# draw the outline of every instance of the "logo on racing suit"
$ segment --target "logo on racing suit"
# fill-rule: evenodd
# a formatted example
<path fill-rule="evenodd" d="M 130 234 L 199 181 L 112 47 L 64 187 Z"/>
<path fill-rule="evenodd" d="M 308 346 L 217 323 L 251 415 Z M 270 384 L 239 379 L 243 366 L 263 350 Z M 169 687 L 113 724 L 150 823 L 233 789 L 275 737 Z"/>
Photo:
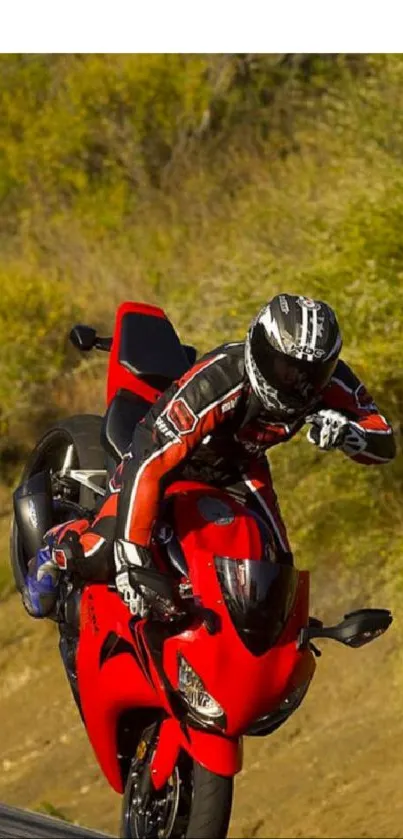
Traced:
<path fill-rule="evenodd" d="M 221 409 L 222 414 L 234 408 L 238 400 L 238 397 L 233 397 L 233 398 L 222 404 Z"/>
<path fill-rule="evenodd" d="M 291 426 L 283 423 L 273 423 L 269 424 L 263 420 L 258 418 L 243 428 L 242 428 L 234 435 L 236 440 L 239 441 L 244 449 L 252 454 L 258 454 L 267 449 L 283 441 L 292 436 L 291 430 Z"/>
<path fill-rule="evenodd" d="M 169 439 L 177 439 L 177 436 L 168 425 L 168 423 L 164 420 L 162 416 L 159 416 L 156 420 L 155 425 L 158 430 L 166 437 Z"/>
<path fill-rule="evenodd" d="M 196 416 L 183 398 L 182 397 L 174 400 L 167 412 L 167 416 L 174 428 L 180 433 L 184 434 L 191 433 L 195 429 L 198 420 Z"/>

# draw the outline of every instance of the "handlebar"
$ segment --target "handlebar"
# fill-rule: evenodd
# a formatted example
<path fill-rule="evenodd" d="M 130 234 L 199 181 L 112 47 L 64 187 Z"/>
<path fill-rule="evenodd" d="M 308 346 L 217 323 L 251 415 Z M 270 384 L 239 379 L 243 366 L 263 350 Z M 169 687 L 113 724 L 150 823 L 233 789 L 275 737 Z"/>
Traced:
<path fill-rule="evenodd" d="M 109 352 L 111 351 L 112 343 L 112 337 L 106 337 L 102 338 L 97 336 L 94 346 L 96 347 L 94 348 L 104 351 Z"/>

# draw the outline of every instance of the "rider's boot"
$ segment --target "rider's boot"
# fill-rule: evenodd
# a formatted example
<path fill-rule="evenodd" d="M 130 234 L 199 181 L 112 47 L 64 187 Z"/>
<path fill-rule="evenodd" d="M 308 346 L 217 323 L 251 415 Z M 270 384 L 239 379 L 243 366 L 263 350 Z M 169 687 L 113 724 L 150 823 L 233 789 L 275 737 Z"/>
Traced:
<path fill-rule="evenodd" d="M 46 533 L 43 539 L 43 545 L 29 561 L 25 584 L 22 591 L 22 601 L 26 610 L 32 617 L 39 618 L 49 617 L 54 612 L 58 598 L 59 590 L 60 572 L 65 565 L 58 562 L 57 539 L 58 533 L 65 528 L 65 524 L 54 527 Z"/>
<path fill-rule="evenodd" d="M 35 556 L 28 562 L 28 571 L 22 593 L 22 598 L 23 604 L 27 612 L 33 617 L 38 618 L 42 618 L 50 616 L 54 611 L 57 602 L 58 594 L 60 571 L 52 556 L 52 548 L 48 545 L 39 550 Z"/>

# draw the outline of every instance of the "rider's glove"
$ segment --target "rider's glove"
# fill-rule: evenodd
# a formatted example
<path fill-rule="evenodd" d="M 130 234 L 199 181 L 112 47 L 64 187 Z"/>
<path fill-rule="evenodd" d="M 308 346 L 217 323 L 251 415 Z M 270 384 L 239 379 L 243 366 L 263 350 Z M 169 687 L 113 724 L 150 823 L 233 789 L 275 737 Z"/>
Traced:
<path fill-rule="evenodd" d="M 139 545 L 119 539 L 115 543 L 114 553 L 116 572 L 116 587 L 122 599 L 130 610 L 132 614 L 142 617 L 146 617 L 149 612 L 149 607 L 144 596 L 144 587 L 140 585 L 133 585 L 130 579 L 130 567 L 152 567 L 152 555 L 149 549 Z"/>
<path fill-rule="evenodd" d="M 349 420 L 342 414 L 336 411 L 329 409 L 321 409 L 318 413 L 306 419 L 313 424 L 307 434 L 308 441 L 323 450 L 327 450 L 337 448 L 342 448 L 350 426 Z"/>

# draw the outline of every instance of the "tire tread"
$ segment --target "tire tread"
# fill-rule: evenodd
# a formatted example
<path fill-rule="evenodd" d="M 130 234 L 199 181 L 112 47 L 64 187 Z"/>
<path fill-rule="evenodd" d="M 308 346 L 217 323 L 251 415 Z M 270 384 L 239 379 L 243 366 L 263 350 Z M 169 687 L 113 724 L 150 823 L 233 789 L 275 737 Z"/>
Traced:
<path fill-rule="evenodd" d="M 193 767 L 194 775 L 194 794 L 190 818 L 186 836 L 190 839 L 225 839 L 230 819 L 233 793 L 233 778 L 220 776 L 209 771 L 194 761 Z"/>

